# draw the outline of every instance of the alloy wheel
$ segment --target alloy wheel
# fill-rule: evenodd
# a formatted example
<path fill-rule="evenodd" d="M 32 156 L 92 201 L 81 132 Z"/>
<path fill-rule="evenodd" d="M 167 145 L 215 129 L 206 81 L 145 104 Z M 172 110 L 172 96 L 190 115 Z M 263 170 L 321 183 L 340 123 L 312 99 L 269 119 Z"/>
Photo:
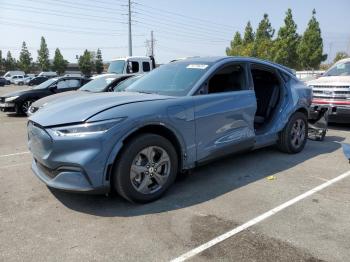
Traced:
<path fill-rule="evenodd" d="M 32 101 L 27 101 L 23 102 L 23 103 L 21 107 L 21 109 L 23 113 L 27 113 L 28 112 L 30 105 L 31 107 Z"/>
<path fill-rule="evenodd" d="M 171 163 L 170 158 L 167 152 L 162 148 L 158 146 L 149 146 L 140 151 L 136 156 L 133 161 L 130 170 L 130 179 L 133 186 L 137 191 L 143 194 L 151 194 L 156 192 L 164 186 L 168 180 L 170 173 Z"/>
<path fill-rule="evenodd" d="M 306 140 L 306 129 L 305 122 L 301 119 L 297 119 L 293 125 L 292 129 L 291 130 L 291 143 L 293 147 L 298 148 L 303 145 L 305 138 Z"/>

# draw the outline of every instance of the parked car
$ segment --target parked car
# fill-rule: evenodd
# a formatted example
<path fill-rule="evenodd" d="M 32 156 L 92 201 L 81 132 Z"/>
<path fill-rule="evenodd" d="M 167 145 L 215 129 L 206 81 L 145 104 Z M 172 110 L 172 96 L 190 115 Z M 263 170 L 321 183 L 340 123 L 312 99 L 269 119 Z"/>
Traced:
<path fill-rule="evenodd" d="M 57 94 L 40 99 L 33 103 L 32 104 L 27 112 L 27 115 L 30 116 L 37 112 L 40 109 L 59 99 L 64 99 L 68 96 L 78 96 L 86 92 L 92 93 L 105 92 L 110 92 L 114 90 L 114 88 L 127 81 L 126 79 L 136 79 L 131 82 L 125 84 L 120 88 L 125 88 L 139 77 L 131 74 L 129 75 L 105 74 L 103 75 L 99 75 L 91 78 L 91 81 L 84 85 L 76 91 L 74 91 Z"/>
<path fill-rule="evenodd" d="M 332 122 L 345 123 L 350 123 L 350 57 L 339 61 L 334 65 L 318 79 L 307 82 L 307 85 L 312 86 L 313 94 L 312 110 L 310 113 L 312 118 L 317 114 L 317 108 L 322 107 L 328 107 L 330 112 L 328 121 Z"/>
<path fill-rule="evenodd" d="M 215 158 L 244 150 L 251 150 L 275 144 L 284 152 L 295 153 L 302 151 L 307 140 L 308 124 L 307 119 L 309 107 L 311 103 L 311 89 L 298 80 L 289 70 L 279 65 L 252 58 L 228 57 L 198 58 L 170 63 L 154 70 L 129 86 L 125 92 L 86 94 L 76 97 L 70 97 L 47 106 L 29 118 L 28 127 L 28 144 L 33 157 L 32 168 L 35 174 L 50 187 L 69 191 L 90 192 L 107 192 L 112 189 L 117 191 L 125 199 L 135 202 L 148 202 L 159 198 L 173 183 L 178 172 L 188 170 Z"/>
<path fill-rule="evenodd" d="M 44 70 L 43 72 L 39 73 L 38 76 L 42 76 L 50 78 L 55 77 L 57 77 L 58 76 L 56 72 L 48 71 L 45 72 Z"/>
<path fill-rule="evenodd" d="M 7 81 L 4 77 L 0 77 L 0 86 L 2 86 L 6 85 Z"/>
<path fill-rule="evenodd" d="M 0 97 L 0 110 L 4 112 L 14 112 L 18 114 L 26 114 L 31 104 L 35 101 L 39 99 L 53 94 L 75 90 L 81 87 L 86 81 L 86 80 L 82 78 L 64 77 L 59 78 L 52 78 L 37 86 L 31 89 L 24 90 L 6 94 Z"/>
<path fill-rule="evenodd" d="M 12 76 L 16 75 L 20 75 L 24 76 L 25 74 L 25 72 L 24 71 L 20 71 L 16 70 L 18 71 L 9 71 L 5 73 L 3 77 L 7 80 L 6 84 L 11 84 L 11 80 L 10 82 Z"/>
<path fill-rule="evenodd" d="M 31 80 L 31 77 L 27 75 L 21 76 L 23 75 L 14 75 L 16 76 L 12 76 L 10 81 L 12 84 L 19 85 L 23 85 L 27 83 Z"/>
<path fill-rule="evenodd" d="M 116 60 L 111 61 L 107 71 L 108 73 L 123 74 L 140 74 L 147 73 L 156 68 L 154 57 L 150 56 L 151 57 L 143 56 L 130 56 L 132 57 L 127 57 L 115 59 Z"/>
<path fill-rule="evenodd" d="M 29 80 L 27 84 L 30 86 L 38 85 L 44 82 L 50 78 L 43 76 L 38 76 L 36 77 L 32 78 L 34 79 Z"/>

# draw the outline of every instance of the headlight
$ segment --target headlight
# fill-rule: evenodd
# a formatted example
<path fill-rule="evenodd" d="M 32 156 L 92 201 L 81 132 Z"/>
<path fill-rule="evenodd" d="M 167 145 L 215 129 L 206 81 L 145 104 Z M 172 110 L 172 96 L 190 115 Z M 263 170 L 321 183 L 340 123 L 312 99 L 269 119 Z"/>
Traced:
<path fill-rule="evenodd" d="M 116 118 L 118 119 L 113 119 L 109 120 L 87 123 L 72 126 L 68 126 L 56 128 L 52 128 L 54 135 L 59 136 L 63 136 L 78 137 L 92 135 L 104 133 L 108 131 L 111 128 L 118 123 L 119 123 L 125 119 L 126 118 Z"/>
<path fill-rule="evenodd" d="M 19 97 L 20 96 L 13 96 L 11 97 L 5 98 L 5 102 L 9 102 L 13 101 Z"/>

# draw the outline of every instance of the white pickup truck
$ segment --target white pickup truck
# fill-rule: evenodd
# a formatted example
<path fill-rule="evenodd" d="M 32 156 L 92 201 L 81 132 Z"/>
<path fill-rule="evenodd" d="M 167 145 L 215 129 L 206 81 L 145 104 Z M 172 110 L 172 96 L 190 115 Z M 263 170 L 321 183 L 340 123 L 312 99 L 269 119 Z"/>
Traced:
<path fill-rule="evenodd" d="M 152 70 L 156 67 L 154 58 L 151 56 L 152 57 L 142 56 L 132 56 L 130 57 L 124 57 L 115 59 L 111 61 L 108 69 L 108 73 L 121 74 L 141 74 L 146 73 Z"/>
<path fill-rule="evenodd" d="M 328 107 L 330 111 L 329 118 L 329 122 L 350 123 L 350 57 L 339 61 L 335 64 L 326 72 L 319 78 L 308 82 L 307 83 L 308 86 L 312 87 L 313 93 L 312 109 L 319 107 Z M 310 114 L 313 114 L 312 110 Z"/>

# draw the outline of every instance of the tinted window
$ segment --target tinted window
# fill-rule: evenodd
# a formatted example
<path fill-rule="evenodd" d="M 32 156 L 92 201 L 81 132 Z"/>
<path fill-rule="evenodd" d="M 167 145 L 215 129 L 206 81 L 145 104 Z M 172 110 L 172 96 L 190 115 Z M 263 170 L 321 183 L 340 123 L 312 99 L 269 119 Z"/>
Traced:
<path fill-rule="evenodd" d="M 246 89 L 246 77 L 244 68 L 240 65 L 231 65 L 221 69 L 217 72 L 215 74 L 209 81 L 208 88 L 208 92 L 209 94 L 214 93 L 229 92 L 236 91 L 240 91 Z"/>
<path fill-rule="evenodd" d="M 131 72 L 129 73 L 138 73 L 139 71 L 139 63 L 137 62 L 133 61 L 130 63 L 131 67 Z"/>
<path fill-rule="evenodd" d="M 142 64 L 143 68 L 143 72 L 149 72 L 150 70 L 150 63 L 148 62 L 143 62 Z"/>
<path fill-rule="evenodd" d="M 193 86 L 207 71 L 210 67 L 212 65 L 207 63 L 189 62 L 178 62 L 167 64 L 156 69 L 147 74 L 139 80 L 126 89 L 126 91 L 136 92 L 155 93 L 165 95 L 178 96 L 182 96 L 187 95 L 189 91 L 193 88 Z"/>

